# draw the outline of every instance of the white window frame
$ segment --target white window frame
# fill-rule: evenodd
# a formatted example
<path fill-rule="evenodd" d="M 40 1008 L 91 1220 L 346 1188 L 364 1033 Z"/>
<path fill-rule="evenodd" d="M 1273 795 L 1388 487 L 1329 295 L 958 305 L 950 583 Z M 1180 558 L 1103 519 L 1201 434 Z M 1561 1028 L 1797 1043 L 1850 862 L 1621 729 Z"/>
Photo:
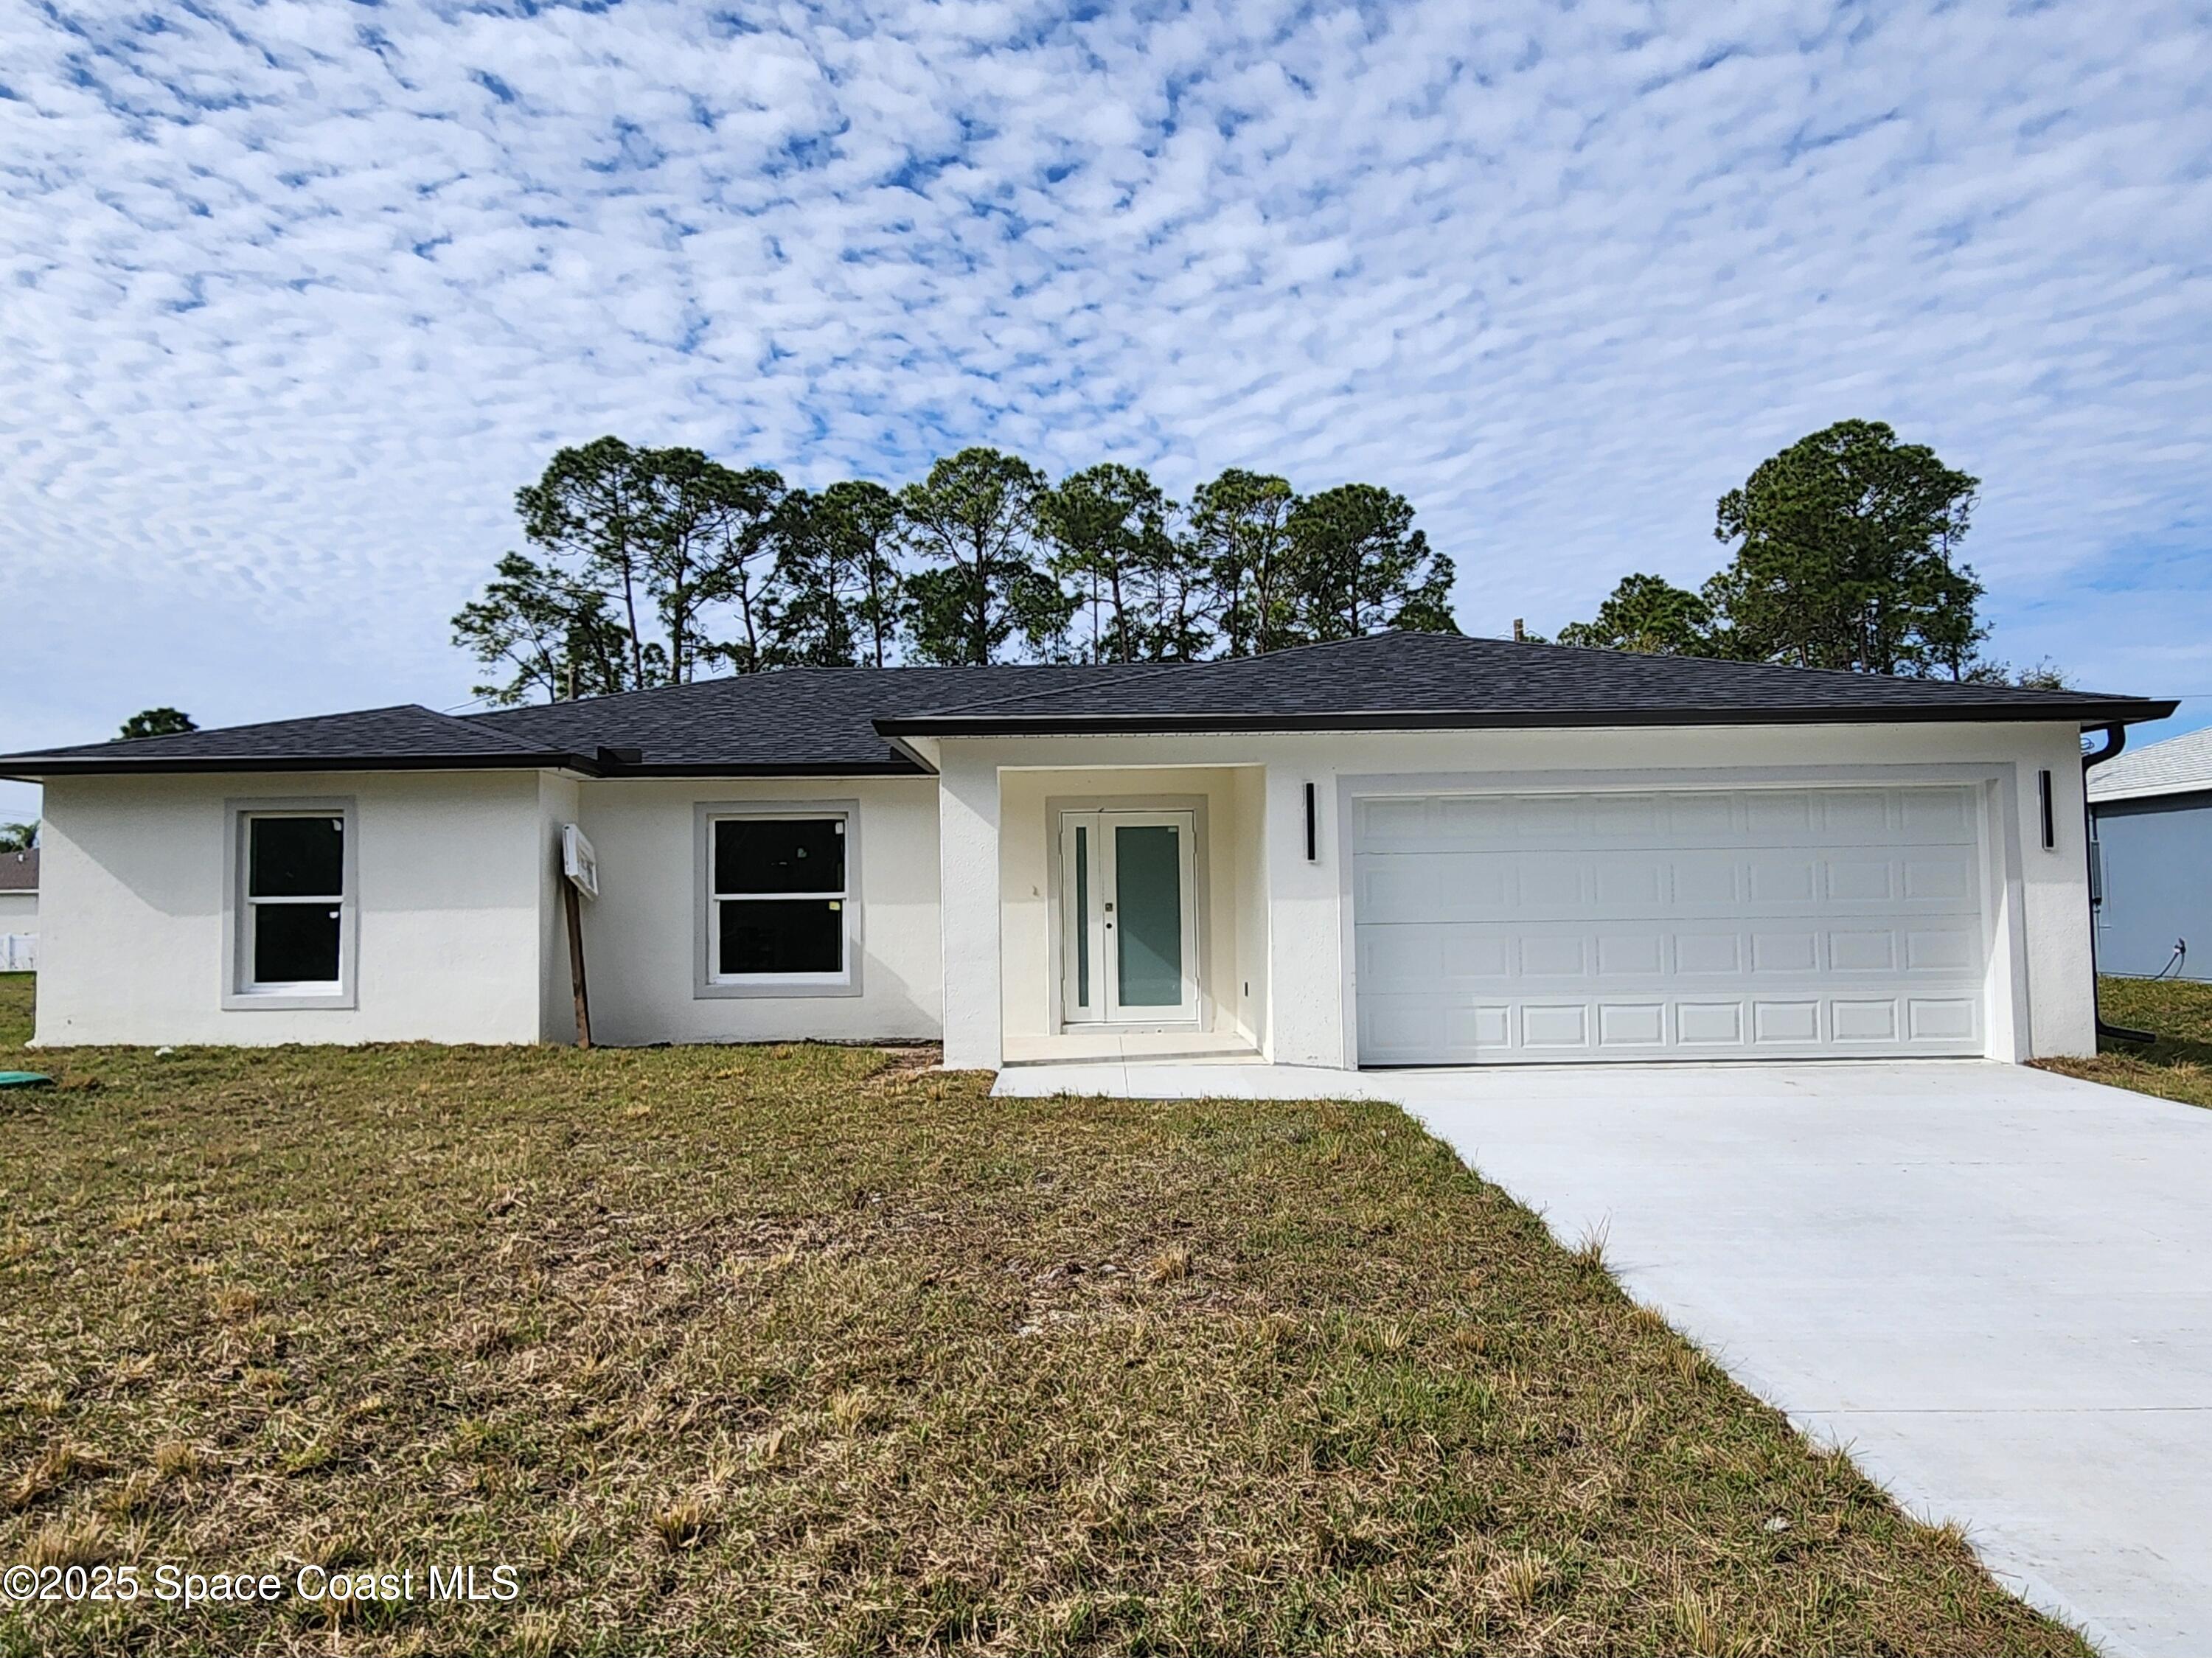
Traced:
<path fill-rule="evenodd" d="M 696 925 L 694 992 L 696 999 L 856 996 L 861 993 L 862 930 L 860 815 L 858 799 L 805 801 L 701 802 L 696 807 L 694 906 Z M 718 895 L 714 885 L 714 839 L 717 823 L 741 819 L 811 820 L 836 818 L 844 823 L 844 885 L 842 892 Z M 724 975 L 719 971 L 719 904 L 723 902 L 751 902 L 822 899 L 838 901 L 843 921 L 843 969 L 835 973 Z"/>
<path fill-rule="evenodd" d="M 229 1011 L 265 1011 L 351 1009 L 357 1005 L 359 860 L 356 804 L 353 797 L 240 799 L 225 802 L 227 845 L 222 1007 Z M 262 984 L 252 981 L 252 920 L 257 903 L 249 895 L 250 823 L 258 817 L 333 817 L 341 822 L 343 890 L 330 905 L 339 911 L 339 977 L 337 981 Z M 299 903 L 323 901 L 292 896 L 275 902 Z"/>

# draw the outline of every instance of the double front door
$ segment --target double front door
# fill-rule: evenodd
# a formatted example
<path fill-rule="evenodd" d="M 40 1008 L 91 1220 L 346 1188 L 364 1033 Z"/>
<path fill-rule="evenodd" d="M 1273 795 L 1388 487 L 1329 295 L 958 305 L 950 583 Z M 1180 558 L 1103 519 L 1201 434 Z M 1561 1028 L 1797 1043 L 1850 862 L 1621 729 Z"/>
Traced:
<path fill-rule="evenodd" d="M 1193 1023 L 1200 1017 L 1196 937 L 1194 814 L 1188 811 L 1101 810 L 1060 815 L 1061 1008 L 1065 1024 Z"/>

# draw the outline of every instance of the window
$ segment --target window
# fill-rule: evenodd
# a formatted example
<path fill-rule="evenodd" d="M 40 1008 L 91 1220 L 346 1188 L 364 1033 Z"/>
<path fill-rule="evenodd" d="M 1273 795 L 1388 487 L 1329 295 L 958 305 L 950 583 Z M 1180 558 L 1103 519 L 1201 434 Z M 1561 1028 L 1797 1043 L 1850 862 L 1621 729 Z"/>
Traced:
<path fill-rule="evenodd" d="M 352 924 L 351 803 L 313 801 L 234 804 L 234 874 L 231 959 L 226 976 L 227 1006 L 350 1005 Z"/>
<path fill-rule="evenodd" d="M 854 814 L 848 810 L 797 809 L 712 811 L 704 819 L 706 914 L 703 989 L 757 993 L 836 993 L 856 988 L 857 931 L 851 875 L 854 857 Z"/>

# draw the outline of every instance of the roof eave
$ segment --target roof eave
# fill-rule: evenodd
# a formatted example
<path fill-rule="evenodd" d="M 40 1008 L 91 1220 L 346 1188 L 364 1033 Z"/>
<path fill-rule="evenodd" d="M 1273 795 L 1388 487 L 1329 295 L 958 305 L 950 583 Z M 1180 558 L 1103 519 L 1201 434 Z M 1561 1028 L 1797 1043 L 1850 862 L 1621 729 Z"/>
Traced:
<path fill-rule="evenodd" d="M 2212 795 L 2212 778 L 2121 786 L 2100 792 L 2093 789 L 2087 797 L 2091 808 L 2108 805 L 2119 805 L 2149 799 L 2170 799 L 2195 795 Z"/>
<path fill-rule="evenodd" d="M 1480 710 L 1447 712 L 1398 711 L 1272 714 L 1264 714 L 948 716 L 909 716 L 876 720 L 876 729 L 887 738 L 1000 735 L 1125 735 L 1218 732 L 1362 731 L 1757 726 L 1812 724 L 2068 723 L 2085 729 L 2166 719 L 2179 707 L 2172 701 L 2127 699 L 2112 701 L 1942 708 L 1763 708 L 1756 709 L 1667 708 L 1566 711 Z"/>
<path fill-rule="evenodd" d="M 738 763 L 702 762 L 678 763 L 643 762 L 611 767 L 599 774 L 608 779 L 647 778 L 761 778 L 911 777 L 929 775 L 927 769 L 904 758 L 902 752 L 876 762 L 841 761 Z"/>
<path fill-rule="evenodd" d="M 0 757 L 0 777 L 23 781 L 78 775 L 127 775 L 382 771 L 566 770 L 598 777 L 605 771 L 596 756 L 568 752 L 521 754 L 422 756 L 369 755 L 339 756 L 292 756 L 133 757 L 118 756 L 44 756 L 31 755 Z"/>
<path fill-rule="evenodd" d="M 507 756 L 363 756 L 337 757 L 276 756 L 203 756 L 153 759 L 101 756 L 45 759 L 27 756 L 0 759 L 0 777 L 33 783 L 45 778 L 83 775 L 210 774 L 257 773 L 507 770 L 562 770 L 592 779 L 709 777 L 745 778 L 871 776 L 923 776 L 931 773 L 902 751 L 877 761 L 847 760 L 764 763 L 699 762 L 618 762 L 581 753 L 553 752 Z"/>

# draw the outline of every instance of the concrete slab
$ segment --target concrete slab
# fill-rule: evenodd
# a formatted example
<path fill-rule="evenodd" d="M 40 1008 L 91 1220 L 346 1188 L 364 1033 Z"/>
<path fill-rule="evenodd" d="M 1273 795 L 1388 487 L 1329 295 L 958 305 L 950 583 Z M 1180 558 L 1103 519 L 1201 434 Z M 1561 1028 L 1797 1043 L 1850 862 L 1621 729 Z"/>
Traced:
<path fill-rule="evenodd" d="M 1001 1093 L 1103 1091 L 1139 1097 L 1379 1097 L 1401 1102 L 1478 1169 L 1538 1211 L 1564 1242 L 1601 1228 L 1620 1281 L 1810 1435 L 1847 1446 L 1862 1466 L 1923 1518 L 1960 1521 L 1994 1573 L 2035 1603 L 2082 1626 L 2107 1653 L 2188 1655 L 2212 1651 L 2212 1113 L 2009 1066 L 1968 1061 L 1735 1066 L 1559 1066 L 1353 1073 L 1262 1066 L 1224 1070 L 1127 1061 L 1110 1067 L 1040 1066 L 1000 1075 Z"/>

